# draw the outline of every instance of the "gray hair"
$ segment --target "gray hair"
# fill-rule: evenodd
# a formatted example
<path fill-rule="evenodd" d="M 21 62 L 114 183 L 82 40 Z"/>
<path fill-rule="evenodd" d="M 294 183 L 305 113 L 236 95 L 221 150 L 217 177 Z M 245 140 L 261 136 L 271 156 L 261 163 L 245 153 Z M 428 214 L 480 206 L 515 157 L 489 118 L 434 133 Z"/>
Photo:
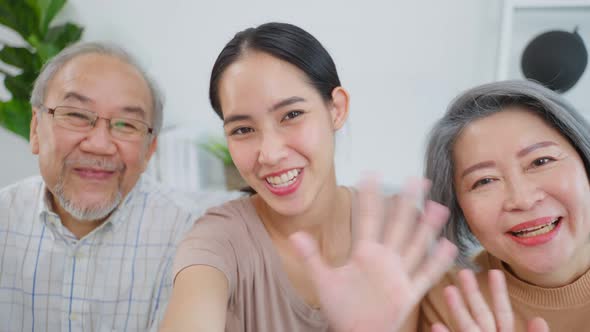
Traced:
<path fill-rule="evenodd" d="M 151 95 L 152 101 L 153 121 L 152 125 L 155 135 L 159 133 L 162 127 L 163 119 L 163 96 L 159 88 L 156 83 L 139 64 L 137 60 L 122 48 L 111 43 L 103 42 L 80 42 L 72 45 L 64 49 L 54 57 L 45 63 L 40 73 L 35 81 L 31 95 L 30 102 L 33 107 L 40 107 L 44 102 L 48 86 L 54 76 L 71 60 L 79 56 L 89 54 L 100 54 L 114 57 L 134 67 L 141 75 L 147 84 Z"/>
<path fill-rule="evenodd" d="M 581 114 L 576 111 L 574 107 L 558 94 L 536 83 L 529 81 L 519 81 L 515 80 L 491 83 L 473 88 L 461 94 L 451 102 L 445 114 L 435 125 L 429 134 L 425 160 L 425 176 L 433 182 L 430 192 L 431 199 L 444 205 L 450 209 L 450 218 L 443 230 L 443 234 L 459 248 L 458 264 L 465 267 L 475 267 L 469 258 L 469 253 L 480 244 L 469 228 L 455 194 L 453 155 L 454 143 L 463 130 L 471 123 L 477 120 L 502 111 L 510 106 L 521 106 L 536 114 L 563 135 L 577 151 L 584 163 L 587 174 L 590 170 L 590 126 Z"/>

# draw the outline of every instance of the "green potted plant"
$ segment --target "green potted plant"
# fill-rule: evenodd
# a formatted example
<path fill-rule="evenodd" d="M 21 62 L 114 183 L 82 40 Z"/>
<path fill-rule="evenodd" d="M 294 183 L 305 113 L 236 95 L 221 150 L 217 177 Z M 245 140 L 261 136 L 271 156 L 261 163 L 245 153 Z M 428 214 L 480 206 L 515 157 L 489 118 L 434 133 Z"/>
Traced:
<path fill-rule="evenodd" d="M 65 6 L 66 0 L 0 0 L 0 24 L 12 30 L 20 35 L 26 44 L 20 47 L 8 45 L 1 40 L 0 61 L 9 66 L 14 70 L 6 70 L 6 66 L 0 67 L 0 73 L 4 75 L 4 85 L 11 95 L 11 99 L 6 101 L 0 101 L 0 126 L 28 140 L 29 136 L 29 129 L 32 112 L 29 100 L 33 84 L 43 64 L 67 46 L 79 40 L 84 29 L 74 23 L 51 24 L 57 14 Z"/>
<path fill-rule="evenodd" d="M 226 188 L 228 190 L 242 190 L 248 187 L 248 186 L 239 173 L 232 160 L 229 150 L 225 141 L 223 138 L 209 138 L 207 142 L 199 144 L 203 149 L 222 161 L 224 168 L 224 172 Z"/>

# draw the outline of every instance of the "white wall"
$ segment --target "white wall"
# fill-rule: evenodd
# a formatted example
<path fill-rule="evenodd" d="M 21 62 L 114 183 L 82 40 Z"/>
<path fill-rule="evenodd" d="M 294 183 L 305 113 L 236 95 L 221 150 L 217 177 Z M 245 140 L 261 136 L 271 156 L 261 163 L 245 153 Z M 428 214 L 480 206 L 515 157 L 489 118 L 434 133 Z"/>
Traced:
<path fill-rule="evenodd" d="M 22 138 L 0 127 L 0 149 L 1 153 L 0 170 L 0 188 L 13 183 L 23 178 L 38 174 L 37 157 L 31 154 L 28 143 Z"/>
<path fill-rule="evenodd" d="M 163 87 L 167 96 L 165 126 L 192 125 L 196 137 L 221 132 L 221 124 L 208 104 L 207 92 L 210 69 L 218 53 L 236 31 L 269 21 L 284 21 L 299 25 L 317 37 L 334 57 L 344 86 L 349 90 L 352 100 L 349 124 L 338 140 L 337 166 L 339 181 L 345 184 L 354 184 L 365 169 L 379 171 L 390 184 L 397 185 L 407 176 L 421 173 L 424 138 L 428 129 L 441 114 L 452 97 L 462 90 L 494 79 L 500 24 L 501 2 L 485 0 L 407 1 L 356 1 L 328 0 L 324 1 L 228 0 L 207 1 L 107 0 L 96 1 L 70 0 L 60 19 L 72 20 L 86 26 L 84 40 L 111 40 L 122 44 L 138 57 Z M 4 138 L 0 138 L 0 148 L 4 148 Z"/>

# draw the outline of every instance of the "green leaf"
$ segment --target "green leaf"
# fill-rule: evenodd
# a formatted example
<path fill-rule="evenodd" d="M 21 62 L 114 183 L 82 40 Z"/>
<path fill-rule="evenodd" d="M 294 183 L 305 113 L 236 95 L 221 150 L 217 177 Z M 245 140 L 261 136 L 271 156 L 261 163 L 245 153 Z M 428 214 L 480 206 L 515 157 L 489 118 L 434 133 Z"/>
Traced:
<path fill-rule="evenodd" d="M 40 72 L 43 65 L 44 64 L 39 56 L 37 56 L 33 58 L 33 65 L 30 69 L 31 72 L 35 74 L 36 77 Z"/>
<path fill-rule="evenodd" d="M 0 3 L 0 24 L 5 25 L 21 35 L 23 39 L 27 39 L 30 35 L 39 35 L 39 17 L 34 8 L 29 5 L 28 1 L 16 0 L 2 0 Z"/>
<path fill-rule="evenodd" d="M 41 41 L 38 37 L 39 36 L 33 35 L 31 35 L 27 37 L 26 41 L 35 49 L 40 45 Z"/>
<path fill-rule="evenodd" d="M 40 2 L 41 1 L 33 0 L 25 0 L 24 2 L 34 11 L 38 18 L 40 18 L 42 17 L 42 8 Z M 40 23 L 40 19 L 36 21 L 38 22 L 36 23 Z"/>
<path fill-rule="evenodd" d="M 64 48 L 80 39 L 84 29 L 76 24 L 68 23 L 50 27 L 58 12 L 64 7 L 66 0 L 0 0 L 0 23 L 16 31 L 29 43 L 30 47 L 23 48 L 5 47 L 0 50 L 0 61 L 21 69 L 21 74 L 13 76 L 0 70 L 5 76 L 4 83 L 7 89 L 12 95 L 12 100 L 5 102 L 0 102 L 0 125 L 27 139 L 29 135 L 29 128 L 31 116 L 31 108 L 28 101 L 34 81 L 44 63 L 48 61 Z"/>
<path fill-rule="evenodd" d="M 199 146 L 213 155 L 222 161 L 224 165 L 233 165 L 233 161 L 229 152 L 229 150 L 224 140 L 222 139 L 211 138 L 205 143 L 198 144 Z"/>
<path fill-rule="evenodd" d="M 66 1 L 67 0 L 25 0 L 36 12 L 39 18 L 38 24 L 39 23 L 38 27 L 41 37 L 45 36 L 48 30 L 50 24 L 57 14 L 63 7 Z"/>
<path fill-rule="evenodd" d="M 47 9 L 41 19 L 42 27 L 41 31 L 48 31 L 49 26 L 57 14 L 63 7 L 66 1 L 67 0 L 49 0 L 49 5 L 46 7 Z"/>
<path fill-rule="evenodd" d="M 0 51 L 0 60 L 7 64 L 23 69 L 34 68 L 34 61 L 35 55 L 25 48 L 21 48 L 5 46 Z"/>
<path fill-rule="evenodd" d="M 7 102 L 0 102 L 0 125 L 8 130 L 13 132 L 27 140 L 29 139 L 30 124 L 32 115 L 30 103 L 22 100 L 12 100 Z"/>
<path fill-rule="evenodd" d="M 38 55 L 41 60 L 42 64 L 46 62 L 57 54 L 58 54 L 61 49 L 58 46 L 51 43 L 43 43 L 39 44 L 36 50 Z"/>
<path fill-rule="evenodd" d="M 58 48 L 62 49 L 73 43 L 78 41 L 81 38 L 83 30 L 80 26 L 70 23 L 53 27 L 49 29 L 49 30 L 44 41 L 46 43 L 52 43 L 58 47 Z"/>
<path fill-rule="evenodd" d="M 15 76 L 10 77 L 10 76 L 5 77 L 4 82 L 5 85 L 12 95 L 12 99 L 19 99 L 23 100 L 28 101 L 32 89 L 33 83 L 36 77 L 34 73 L 30 72 L 23 72 L 22 74 Z"/>

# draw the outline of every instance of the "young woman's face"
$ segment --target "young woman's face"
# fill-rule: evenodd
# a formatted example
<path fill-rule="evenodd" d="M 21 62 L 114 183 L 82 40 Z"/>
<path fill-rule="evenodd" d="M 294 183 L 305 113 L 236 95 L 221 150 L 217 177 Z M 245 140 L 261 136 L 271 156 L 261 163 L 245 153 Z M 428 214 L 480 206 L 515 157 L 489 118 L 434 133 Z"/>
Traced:
<path fill-rule="evenodd" d="M 572 145 L 562 135 L 533 113 L 521 108 L 514 107 L 473 122 L 461 134 L 455 144 L 453 157 L 455 164 L 454 184 L 460 206 L 471 229 L 486 250 L 508 264 L 518 276 L 526 280 L 539 274 L 561 276 L 569 275 L 587 267 L 590 257 L 590 191 L 588 177 L 582 160 Z"/>
<path fill-rule="evenodd" d="M 342 126 L 347 116 L 347 94 L 340 87 L 333 91 L 334 102 L 326 103 L 308 80 L 304 73 L 293 65 L 262 52 L 250 52 L 226 69 L 221 78 L 219 85 L 219 97 L 224 119 L 224 129 L 232 158 L 240 173 L 246 181 L 263 199 L 269 206 L 282 215 L 297 215 L 306 211 L 324 187 L 335 185 L 334 164 L 334 132 Z M 341 101 L 346 96 L 346 103 Z"/>

